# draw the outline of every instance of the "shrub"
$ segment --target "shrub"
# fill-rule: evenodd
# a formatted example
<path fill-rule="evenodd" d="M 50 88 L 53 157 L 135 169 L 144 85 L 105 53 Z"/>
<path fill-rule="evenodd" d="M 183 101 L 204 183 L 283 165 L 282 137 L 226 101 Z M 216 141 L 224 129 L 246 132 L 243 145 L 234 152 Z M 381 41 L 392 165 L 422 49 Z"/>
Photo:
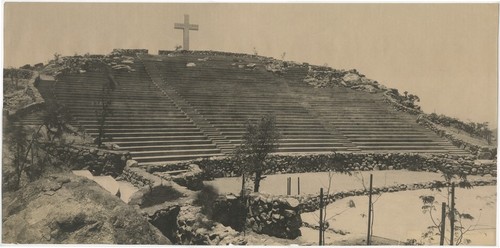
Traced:
<path fill-rule="evenodd" d="M 214 187 L 210 185 L 204 185 L 202 189 L 196 194 L 196 197 L 193 203 L 194 204 L 202 207 L 201 212 L 206 215 L 210 218 L 212 217 L 214 204 L 217 199 L 219 196 L 218 190 Z"/>

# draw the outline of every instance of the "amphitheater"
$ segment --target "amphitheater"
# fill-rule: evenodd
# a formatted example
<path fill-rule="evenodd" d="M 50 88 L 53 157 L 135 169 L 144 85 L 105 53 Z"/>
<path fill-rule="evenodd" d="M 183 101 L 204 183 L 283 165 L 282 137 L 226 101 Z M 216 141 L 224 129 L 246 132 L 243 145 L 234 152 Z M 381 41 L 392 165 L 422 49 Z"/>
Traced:
<path fill-rule="evenodd" d="M 115 72 L 115 78 L 120 85 L 111 94 L 113 115 L 106 122 L 106 132 L 120 149 L 130 151 L 133 158 L 141 164 L 154 164 L 208 157 L 228 155 L 241 141 L 247 120 L 255 120 L 267 114 L 276 115 L 278 129 L 282 134 L 278 153 L 379 152 L 391 153 L 396 152 L 461 154 L 465 153 L 434 133 L 415 123 L 417 116 L 398 111 L 386 102 L 383 94 L 358 91 L 345 87 L 314 88 L 303 82 L 308 72 L 308 66 L 293 66 L 281 76 L 266 70 L 263 61 L 256 56 L 212 55 L 206 62 L 204 53 L 191 53 L 172 56 L 155 56 L 141 55 L 134 59 L 132 72 Z M 41 81 L 38 88 L 46 100 L 56 99 L 69 108 L 75 119 L 75 125 L 83 127 L 88 134 L 95 136 L 98 128 L 93 103 L 99 100 L 102 84 L 109 80 L 102 73 L 89 72 L 85 73 L 60 76 L 57 81 Z M 238 65 L 256 64 L 250 69 L 234 66 L 236 60 Z M 187 67 L 187 63 L 195 63 L 196 67 Z"/>
<path fill-rule="evenodd" d="M 387 229 L 383 222 L 376 223 L 385 233 L 376 239 L 374 244 L 406 244 L 405 239 L 419 237 L 427 226 L 421 215 L 420 201 L 417 194 L 444 185 L 441 172 L 469 177 L 471 185 L 478 186 L 474 194 L 481 195 L 481 200 L 462 201 L 458 204 L 496 202 L 496 148 L 481 155 L 482 150 L 465 142 L 458 142 L 425 120 L 425 114 L 417 107 L 408 107 L 390 95 L 398 90 L 388 88 L 354 70 L 340 70 L 255 55 L 208 51 L 159 51 L 159 55 L 148 54 L 147 50 L 131 49 L 109 55 L 84 58 L 112 59 L 110 72 L 78 69 L 48 77 L 43 70 L 33 77 L 34 85 L 43 99 L 16 114 L 23 117 L 19 120 L 26 125 L 40 125 L 44 112 L 39 110 L 50 104 L 63 106 L 72 114 L 70 124 L 92 140 L 98 139 L 102 124 L 104 128 L 104 147 L 88 144 L 73 146 L 70 154 L 60 153 L 60 159 L 65 161 L 77 176 L 91 179 L 127 205 L 132 206 L 174 244 L 269 244 L 316 244 L 318 227 L 314 216 L 320 209 L 318 189 L 324 186 L 331 172 L 335 172 L 334 190 L 325 196 L 330 208 L 338 208 L 337 202 L 354 198 L 361 205 L 368 193 L 364 180 L 361 188 L 358 178 L 339 173 L 347 171 L 363 176 L 374 174 L 377 178 L 374 191 L 388 193 L 385 202 L 397 201 L 377 211 L 395 212 L 413 207 L 412 214 L 405 214 L 418 230 L 398 228 L 399 223 Z M 274 115 L 280 136 L 278 149 L 268 159 L 261 193 L 249 194 L 244 226 L 253 232 L 246 237 L 234 213 L 241 187 L 241 172 L 234 166 L 233 151 L 240 145 L 248 123 L 257 121 L 265 115 Z M 346 243 L 341 229 L 328 230 L 327 244 L 363 244 L 364 229 L 356 232 L 365 222 L 363 209 L 360 213 L 347 215 L 340 228 L 354 223 Z M 208 184 L 219 190 L 218 197 L 210 195 L 219 209 L 209 216 L 192 200 L 200 196 Z M 487 233 L 475 232 L 476 245 L 494 243 L 494 218 L 485 218 L 482 223 L 493 227 Z M 284 181 L 301 176 L 303 187 L 297 180 L 298 188 L 285 192 Z M 109 100 L 111 110 L 104 122 L 99 120 L 103 99 Z M 490 217 L 496 213 L 493 206 L 481 206 Z M 387 223 L 405 218 L 391 215 Z M 105 85 L 112 85 L 112 89 L 105 91 Z M 412 237 L 400 232 L 414 232 Z M 391 210 L 390 206 L 402 206 Z"/>

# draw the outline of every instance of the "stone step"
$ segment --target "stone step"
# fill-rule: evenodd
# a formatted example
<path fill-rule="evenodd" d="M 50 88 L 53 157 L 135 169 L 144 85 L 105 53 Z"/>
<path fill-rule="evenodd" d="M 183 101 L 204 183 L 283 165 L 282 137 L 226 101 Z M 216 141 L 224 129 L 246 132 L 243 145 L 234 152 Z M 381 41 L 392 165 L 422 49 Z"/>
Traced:
<path fill-rule="evenodd" d="M 140 165 L 146 165 L 149 163 L 157 162 L 164 163 L 164 162 L 181 161 L 196 159 L 200 158 L 209 157 L 221 156 L 225 155 L 221 153 L 218 154 L 205 154 L 185 155 L 161 156 L 140 157 L 134 157 L 134 159 L 139 162 L 137 163 Z"/>
<path fill-rule="evenodd" d="M 168 156 L 181 155 L 194 155 L 198 154 L 202 155 L 209 154 L 220 154 L 220 150 L 218 149 L 188 149 L 184 150 L 159 150 L 137 151 L 130 151 L 130 152 L 134 159 L 141 159 L 141 160 L 146 157 Z"/>
<path fill-rule="evenodd" d="M 136 134 L 139 133 L 166 133 L 164 132 L 173 133 L 177 133 L 177 132 L 181 134 L 190 132 L 201 133 L 200 129 L 196 127 L 190 128 L 177 127 L 175 128 L 141 128 L 129 129 L 121 128 L 119 129 L 115 128 L 111 128 L 107 127 L 109 128 L 105 128 L 105 132 L 109 134 L 132 133 Z M 88 128 L 85 132 L 92 133 L 97 133 L 99 129 L 94 129 Z"/>
<path fill-rule="evenodd" d="M 207 137 L 202 135 L 192 136 L 161 136 L 157 135 L 159 136 L 144 136 L 124 137 L 113 137 L 112 140 L 114 142 L 135 142 L 154 141 L 179 141 L 198 140 L 202 140 L 207 139 Z"/>
<path fill-rule="evenodd" d="M 130 147 L 153 146 L 179 146 L 179 147 L 187 145 L 212 145 L 213 143 L 205 137 L 205 139 L 183 140 L 162 140 L 140 141 L 114 141 L 113 143 L 117 144 L 118 145 L 122 148 L 126 150 Z"/>
<path fill-rule="evenodd" d="M 157 136 L 162 137 L 170 137 L 183 136 L 181 137 L 190 136 L 200 136 L 201 132 L 200 131 L 192 132 L 172 132 L 164 131 L 162 132 L 137 132 L 117 133 L 119 132 L 111 133 L 105 133 L 110 135 L 114 138 L 113 139 L 121 137 L 131 137 L 129 138 L 138 137 L 148 137 L 153 136 L 153 137 Z M 97 136 L 97 132 L 86 132 L 89 134 L 93 136 Z"/>
<path fill-rule="evenodd" d="M 215 149 L 215 145 L 212 143 L 208 143 L 206 144 L 190 144 L 182 145 L 178 144 L 174 145 L 150 145 L 132 146 L 120 147 L 121 150 L 126 150 L 131 152 L 150 151 L 165 151 L 186 150 L 191 150 L 189 149 L 196 150 L 211 149 Z"/>
<path fill-rule="evenodd" d="M 345 151 L 348 149 L 347 148 L 342 146 L 322 147 L 281 147 L 281 146 L 276 149 L 276 152 L 281 153 L 286 153 L 290 152 L 294 153 L 299 152 L 330 152 L 341 151 Z"/>
<path fill-rule="evenodd" d="M 126 122 L 122 122 L 124 123 L 114 123 L 116 124 L 105 123 L 105 127 L 107 130 L 112 129 L 118 129 L 122 130 L 122 129 L 126 130 L 127 129 L 131 130 L 140 129 L 154 129 L 158 128 L 162 129 L 191 128 L 197 128 L 193 123 L 189 122 L 183 123 L 182 125 L 176 124 L 165 123 L 161 124 L 129 124 Z M 84 127 L 88 130 L 94 129 L 98 129 L 100 126 L 96 124 L 85 124 Z"/>

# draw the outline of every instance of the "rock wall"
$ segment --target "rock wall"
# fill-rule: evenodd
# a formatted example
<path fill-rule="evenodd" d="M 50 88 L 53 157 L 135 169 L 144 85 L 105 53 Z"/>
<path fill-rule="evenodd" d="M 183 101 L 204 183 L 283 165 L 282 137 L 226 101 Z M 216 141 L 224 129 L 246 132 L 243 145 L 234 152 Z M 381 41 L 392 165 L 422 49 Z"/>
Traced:
<path fill-rule="evenodd" d="M 372 153 L 365 154 L 353 153 L 332 153 L 330 154 L 290 155 L 272 155 L 266 160 L 267 168 L 264 174 L 294 173 L 313 172 L 336 171 L 338 172 L 378 170 L 407 169 L 413 171 L 429 171 L 436 172 L 438 171 L 449 172 L 460 175 L 489 175 L 497 176 L 496 163 L 475 164 L 472 156 L 464 156 L 441 154 L 390 153 L 386 154 Z M 231 157 L 225 157 L 223 158 L 213 158 L 196 160 L 178 164 L 180 165 L 187 165 L 193 163 L 199 165 L 204 172 L 204 179 L 209 180 L 216 178 L 236 176 L 240 176 L 239 172 L 234 169 L 234 162 Z"/>
<path fill-rule="evenodd" d="M 208 219 L 205 215 L 201 213 L 201 207 L 185 205 L 180 207 L 180 211 L 178 216 L 177 223 L 178 228 L 176 232 L 176 239 L 178 244 L 189 245 L 226 245 L 230 244 L 237 245 L 245 245 L 246 243 L 243 237 L 239 236 L 238 232 L 230 227 L 227 227 L 221 224 Z"/>
<path fill-rule="evenodd" d="M 177 54 L 182 55 L 190 55 L 211 56 L 229 56 L 236 57 L 257 58 L 265 58 L 270 59 L 269 57 L 259 56 L 261 55 L 256 55 L 241 53 L 222 52 L 220 51 L 208 51 L 210 50 L 204 51 L 183 50 L 178 51 L 170 50 L 159 50 L 157 55 L 173 55 Z"/>
<path fill-rule="evenodd" d="M 66 163 L 72 170 L 89 170 L 94 176 L 101 175 L 109 175 L 115 177 L 121 174 L 126 164 L 127 160 L 131 159 L 131 155 L 127 152 L 99 149 L 94 147 L 76 146 L 59 146 L 53 143 L 45 143 L 43 146 L 46 152 Z"/>
<path fill-rule="evenodd" d="M 113 49 L 113 52 L 112 50 L 111 55 L 132 56 L 135 56 L 141 54 L 148 54 L 148 49 Z"/>
<path fill-rule="evenodd" d="M 249 195 L 248 206 L 248 213 L 247 224 L 251 229 L 257 233 L 260 233 L 281 238 L 294 239 L 301 235 L 300 228 L 302 224 L 302 220 L 300 214 L 299 201 L 295 199 L 291 198 L 277 197 L 264 194 L 253 193 Z"/>
<path fill-rule="evenodd" d="M 241 198 L 231 195 L 221 197 L 215 201 L 212 219 L 237 230 L 242 231 L 245 227 L 259 234 L 264 234 L 280 238 L 294 239 L 301 235 L 300 229 L 302 222 L 300 215 L 299 200 L 288 197 L 274 196 L 261 193 L 251 193 L 243 202 Z"/>
<path fill-rule="evenodd" d="M 448 184 L 441 181 L 435 181 L 431 182 L 410 184 L 403 184 L 387 187 L 373 188 L 373 194 L 376 194 L 388 192 L 395 192 L 411 190 L 427 189 L 436 188 L 441 188 L 449 186 Z M 319 209 L 319 205 L 320 197 L 317 195 L 308 194 L 310 195 L 290 196 L 297 199 L 300 203 L 300 210 L 303 212 L 311 212 L 315 211 Z M 335 201 L 348 197 L 366 195 L 368 195 L 368 190 L 359 189 L 355 190 L 339 192 L 325 196 L 324 200 L 324 204 L 328 204 Z M 472 186 L 477 186 L 496 185 L 496 179 L 492 179 L 490 180 L 481 180 L 469 181 Z"/>
<path fill-rule="evenodd" d="M 497 149 L 495 148 L 482 147 L 474 144 L 472 144 L 458 138 L 451 133 L 442 130 L 437 127 L 436 124 L 427 119 L 423 114 L 417 121 L 420 125 L 424 126 L 433 131 L 440 136 L 445 138 L 449 140 L 452 144 L 473 154 L 480 159 L 496 159 L 497 153 Z M 491 154 L 488 156 L 481 156 L 482 152 L 487 153 Z"/>
<path fill-rule="evenodd" d="M 149 177 L 148 179 L 147 175 L 152 175 L 148 173 L 142 173 L 142 170 L 138 168 L 129 168 L 125 167 L 120 176 L 120 178 L 130 183 L 136 187 L 138 188 L 149 187 L 153 187 L 154 182 Z"/>

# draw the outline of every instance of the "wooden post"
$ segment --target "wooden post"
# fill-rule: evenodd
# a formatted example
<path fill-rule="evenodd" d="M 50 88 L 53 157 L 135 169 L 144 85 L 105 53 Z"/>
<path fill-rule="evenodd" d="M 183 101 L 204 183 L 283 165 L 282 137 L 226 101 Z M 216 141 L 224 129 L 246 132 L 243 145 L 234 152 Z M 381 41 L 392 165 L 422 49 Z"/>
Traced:
<path fill-rule="evenodd" d="M 440 246 L 443 246 L 444 244 L 445 236 L 445 232 L 446 214 L 446 203 L 444 202 L 442 202 L 442 211 L 441 216 L 440 239 Z"/>
<path fill-rule="evenodd" d="M 242 173 L 242 184 L 240 196 L 243 196 L 245 191 L 245 175 L 246 174 Z"/>
<path fill-rule="evenodd" d="M 297 184 L 298 182 L 297 187 L 297 195 L 300 195 L 300 177 L 297 177 Z"/>
<path fill-rule="evenodd" d="M 450 245 L 453 246 L 454 244 L 454 239 L 455 213 L 455 185 L 456 184 L 452 183 L 451 188 L 451 194 L 450 211 L 449 215 L 450 221 Z"/>
<path fill-rule="evenodd" d="M 369 193 L 368 219 L 367 239 L 367 245 L 370 245 L 371 243 L 371 219 L 372 213 L 371 215 L 372 207 L 372 190 L 373 174 L 370 174 L 370 178 Z"/>
<path fill-rule="evenodd" d="M 319 230 L 319 246 L 323 245 L 323 188 L 320 188 L 320 201 L 319 205 L 320 211 Z"/>
<path fill-rule="evenodd" d="M 292 178 L 288 177 L 287 178 L 287 195 L 291 195 L 290 180 Z"/>

